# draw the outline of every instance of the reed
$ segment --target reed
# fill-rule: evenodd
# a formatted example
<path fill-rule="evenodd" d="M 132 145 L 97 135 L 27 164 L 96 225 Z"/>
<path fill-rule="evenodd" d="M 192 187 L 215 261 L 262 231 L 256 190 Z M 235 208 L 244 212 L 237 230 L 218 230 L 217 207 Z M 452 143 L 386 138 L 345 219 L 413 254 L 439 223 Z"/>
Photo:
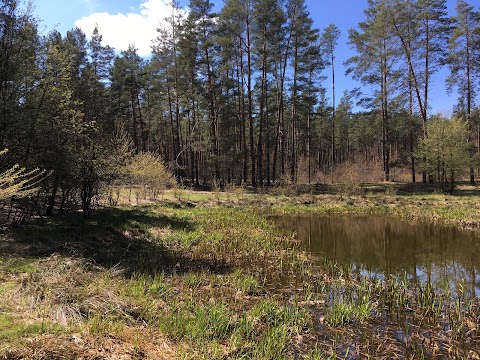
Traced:
<path fill-rule="evenodd" d="M 295 238 L 276 228 L 270 218 L 272 214 L 313 213 L 385 213 L 386 209 L 377 197 L 364 196 L 355 200 L 355 204 L 372 202 L 372 206 L 346 205 L 328 196 L 321 206 L 311 207 L 300 204 L 262 206 L 272 199 L 266 194 L 256 198 L 242 193 L 241 200 L 253 203 L 236 207 L 183 207 L 184 196 L 172 205 L 172 200 L 140 207 L 112 208 L 98 211 L 92 220 L 84 220 L 75 214 L 48 220 L 21 233 L 13 231 L 1 242 L 0 285 L 0 357 L 33 358 L 36 352 L 58 349 L 56 356 L 66 356 L 68 349 L 78 357 L 87 356 L 96 344 L 104 344 L 102 349 L 117 355 L 127 353 L 158 359 L 157 349 L 163 349 L 169 358 L 214 359 L 288 359 L 399 358 L 467 357 L 478 354 L 480 307 L 479 300 L 461 283 L 453 290 L 445 284 L 417 284 L 405 275 L 388 277 L 384 279 L 361 276 L 353 267 L 315 259 L 303 251 Z M 455 219 L 459 213 L 446 211 L 436 213 L 444 219 Z M 406 217 L 406 205 L 401 210 L 388 210 Z M 401 199 L 412 206 L 412 199 Z M 70 342 L 78 334 L 83 338 Z M 37 251 L 30 244 L 37 242 Z"/>

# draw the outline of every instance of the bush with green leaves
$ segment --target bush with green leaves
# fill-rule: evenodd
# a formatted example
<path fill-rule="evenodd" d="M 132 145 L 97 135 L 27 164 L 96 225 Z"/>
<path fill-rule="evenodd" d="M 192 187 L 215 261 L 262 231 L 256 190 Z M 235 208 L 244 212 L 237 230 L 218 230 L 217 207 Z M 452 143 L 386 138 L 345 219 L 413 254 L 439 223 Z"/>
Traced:
<path fill-rule="evenodd" d="M 154 199 L 166 189 L 175 187 L 176 183 L 175 179 L 160 159 L 160 158 L 151 153 L 143 152 L 133 156 L 124 168 L 124 173 L 127 183 L 132 187 L 136 189 L 137 195 L 136 193 L 137 199 L 150 197 Z"/>
<path fill-rule="evenodd" d="M 427 172 L 435 177 L 444 192 L 453 193 L 455 182 L 461 176 L 466 173 L 473 160 L 470 156 L 469 151 L 470 144 L 468 143 L 469 133 L 467 122 L 462 119 L 457 117 L 450 119 L 437 115 L 427 125 L 427 134 L 429 135 L 421 140 L 416 156 L 423 171 Z"/>
<path fill-rule="evenodd" d="M 39 183 L 45 176 L 45 172 L 37 168 L 32 170 L 28 170 L 18 164 L 16 164 L 1 172 L 0 173 L 0 201 L 11 199 L 13 197 L 22 198 L 32 194 L 38 189 Z M 0 152 L 0 156 L 4 155 L 8 150 L 6 149 Z"/>

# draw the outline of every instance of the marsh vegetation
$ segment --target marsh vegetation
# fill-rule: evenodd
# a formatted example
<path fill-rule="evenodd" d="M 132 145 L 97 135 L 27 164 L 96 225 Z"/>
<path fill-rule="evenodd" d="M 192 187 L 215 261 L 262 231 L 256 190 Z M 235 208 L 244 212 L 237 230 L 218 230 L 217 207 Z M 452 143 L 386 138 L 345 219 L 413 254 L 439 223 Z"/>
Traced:
<path fill-rule="evenodd" d="M 461 209 L 471 209 L 478 200 L 476 196 L 454 198 L 437 195 L 422 195 L 422 208 L 432 206 L 436 212 L 420 212 L 416 196 L 374 195 L 353 196 L 308 194 L 296 197 L 262 194 L 190 193 L 176 194 L 172 191 L 165 193 L 162 200 L 143 205 L 98 209 L 92 219 L 84 219 L 79 212 L 47 219 L 38 219 L 25 229 L 4 231 L 1 242 L 0 291 L 0 357 L 7 359 L 29 358 L 42 359 L 61 358 L 84 359 L 100 358 L 201 359 L 343 359 L 374 358 L 474 358 L 478 356 L 480 301 L 471 290 L 471 283 L 459 281 L 452 287 L 443 282 L 417 281 L 399 271 L 365 272 L 348 262 L 329 260 L 306 249 L 300 238 L 282 230 L 272 218 L 307 213 L 341 222 L 345 215 L 374 215 L 386 222 L 385 215 L 406 219 L 408 214 L 410 222 L 433 219 L 438 223 L 457 223 L 464 227 L 474 227 L 480 216 L 473 210 L 467 223 Z"/>

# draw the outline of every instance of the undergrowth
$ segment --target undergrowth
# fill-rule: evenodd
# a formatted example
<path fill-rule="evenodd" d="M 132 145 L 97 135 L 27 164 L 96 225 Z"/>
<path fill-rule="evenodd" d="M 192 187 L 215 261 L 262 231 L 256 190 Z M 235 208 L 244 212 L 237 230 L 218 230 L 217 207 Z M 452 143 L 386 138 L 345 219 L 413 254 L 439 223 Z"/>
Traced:
<path fill-rule="evenodd" d="M 452 221 L 460 214 L 445 207 L 431 215 L 415 213 L 414 198 L 379 197 L 337 198 L 327 197 L 324 203 L 309 194 L 308 204 L 272 204 L 268 197 L 259 198 L 260 206 L 204 207 L 177 206 L 169 202 L 139 207 L 110 208 L 97 211 L 92 220 L 84 220 L 80 214 L 69 214 L 51 219 L 41 219 L 26 229 L 7 232 L 0 244 L 0 359 L 102 358 L 161 359 L 331 359 L 355 357 L 387 358 L 447 356 L 473 356 L 479 352 L 474 345 L 479 339 L 478 325 L 480 314 L 478 301 L 461 292 L 450 294 L 426 287 L 414 289 L 405 279 L 388 278 L 384 281 L 357 277 L 350 268 L 328 263 L 320 265 L 302 251 L 295 238 L 280 232 L 269 218 L 274 215 L 302 212 L 331 213 L 393 213 L 399 216 L 439 216 L 442 221 Z M 437 206 L 441 199 L 431 197 L 427 208 Z M 440 322 L 446 325 L 448 332 L 436 326 Z M 403 335 L 400 343 L 395 336 L 399 331 Z M 243 194 L 237 200 L 246 201 Z"/>

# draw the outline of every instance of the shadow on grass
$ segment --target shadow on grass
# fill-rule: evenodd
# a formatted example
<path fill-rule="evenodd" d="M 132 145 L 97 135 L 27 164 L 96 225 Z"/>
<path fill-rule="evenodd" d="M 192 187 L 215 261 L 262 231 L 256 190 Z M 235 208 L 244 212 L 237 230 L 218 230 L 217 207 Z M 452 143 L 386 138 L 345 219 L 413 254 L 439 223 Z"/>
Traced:
<path fill-rule="evenodd" d="M 393 190 L 396 195 L 416 195 L 443 194 L 437 182 L 432 184 L 419 182 L 414 183 L 400 182 L 387 183 L 379 182 L 377 183 L 357 183 L 356 188 L 364 193 L 377 194 L 387 194 Z M 297 185 L 297 189 L 300 194 L 305 193 L 311 193 L 315 195 L 328 194 L 338 194 L 342 193 L 342 184 L 340 183 L 335 185 L 327 184 Z M 480 196 L 480 186 L 473 186 L 467 181 L 458 181 L 455 185 L 454 195 L 459 196 Z M 476 185 L 480 184 L 478 181 Z"/>
<path fill-rule="evenodd" d="M 207 271 L 217 273 L 224 273 L 228 271 L 227 264 L 220 262 L 214 262 L 210 259 L 201 259 L 188 255 L 180 249 L 165 244 L 148 236 L 148 229 L 152 228 L 179 231 L 195 231 L 195 225 L 190 221 L 172 216 L 157 214 L 145 207 L 132 209 L 112 208 L 97 210 L 90 219 L 85 220 L 81 213 L 70 213 L 47 219 L 38 219 L 34 221 L 24 230 L 17 229 L 9 231 L 7 236 L 10 240 L 0 241 L 0 256 L 21 256 L 27 258 L 39 258 L 48 257 L 55 254 L 84 258 L 106 268 L 117 266 L 125 270 L 127 274 L 140 273 L 148 274 L 199 271 Z"/>
<path fill-rule="evenodd" d="M 443 194 L 443 193 L 438 184 L 422 183 L 423 182 L 410 183 L 394 182 L 392 183 L 366 183 L 359 185 L 359 189 L 366 193 L 377 194 L 388 194 L 393 191 L 394 194 L 403 196 L 416 195 Z M 457 183 L 454 191 L 454 195 L 459 196 L 480 196 L 480 187 L 470 186 L 469 182 L 463 181 Z M 316 193 L 334 193 L 339 191 L 330 185 L 318 185 L 314 188 Z"/>
<path fill-rule="evenodd" d="M 386 192 L 389 186 L 393 186 L 396 190 L 396 194 L 401 195 L 416 195 L 439 194 L 444 194 L 441 189 L 438 183 L 432 183 L 434 184 L 427 183 L 417 182 L 415 183 L 403 183 L 381 184 L 377 184 L 380 191 Z M 458 181 L 455 185 L 454 195 L 459 196 L 480 196 L 480 188 L 475 186 L 471 186 L 469 182 L 465 181 Z"/>

